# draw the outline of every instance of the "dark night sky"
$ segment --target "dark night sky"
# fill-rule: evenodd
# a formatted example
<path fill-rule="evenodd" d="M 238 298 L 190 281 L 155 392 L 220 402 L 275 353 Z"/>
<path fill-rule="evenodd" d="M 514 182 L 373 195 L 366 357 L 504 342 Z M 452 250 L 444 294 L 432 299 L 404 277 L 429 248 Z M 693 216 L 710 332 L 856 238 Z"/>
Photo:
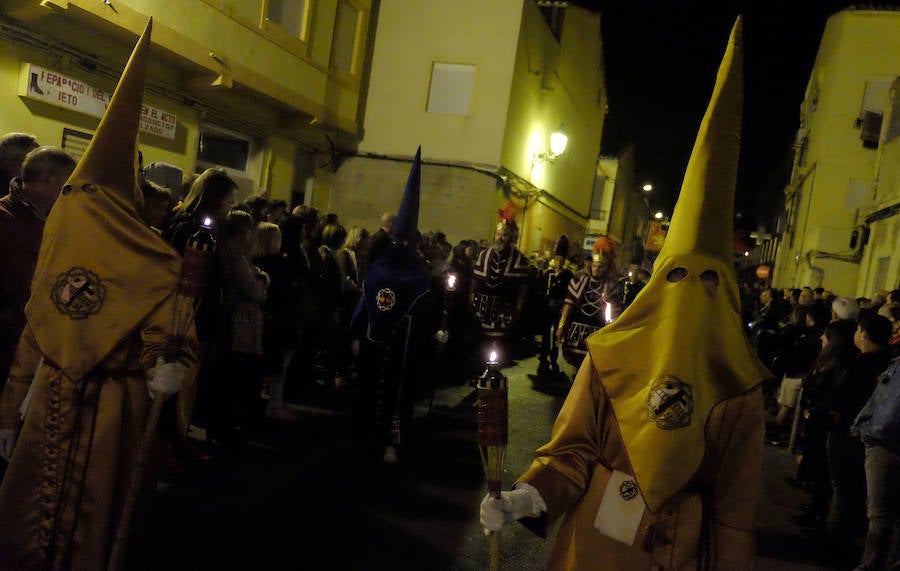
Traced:
<path fill-rule="evenodd" d="M 832 0 L 745 0 L 644 2 L 619 0 L 573 2 L 601 13 L 609 108 L 600 152 L 614 156 L 628 142 L 634 143 L 637 181 L 655 184 L 651 205 L 671 213 L 698 128 L 710 96 L 732 24 L 738 14 L 743 14 L 745 61 L 745 95 L 741 162 L 739 170 L 736 202 L 737 226 L 753 229 L 771 214 L 786 181 L 782 175 L 798 125 L 799 109 L 828 15 L 855 3 Z"/>

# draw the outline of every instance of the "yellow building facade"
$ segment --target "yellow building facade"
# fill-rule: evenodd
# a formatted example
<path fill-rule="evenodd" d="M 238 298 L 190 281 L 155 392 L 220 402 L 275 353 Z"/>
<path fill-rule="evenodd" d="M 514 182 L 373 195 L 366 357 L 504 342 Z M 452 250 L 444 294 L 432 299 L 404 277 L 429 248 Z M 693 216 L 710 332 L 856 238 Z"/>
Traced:
<path fill-rule="evenodd" d="M 568 234 L 574 252 L 585 233 L 606 106 L 599 14 L 563 3 L 510 0 L 444 2 L 440 0 L 395 0 L 379 4 L 360 153 L 345 159 L 335 173 L 328 208 L 340 213 L 345 224 L 375 228 L 380 214 L 396 210 L 412 156 L 421 144 L 423 160 L 420 230 L 442 230 L 450 241 L 492 238 L 498 210 L 512 201 L 521 230 L 519 246 L 526 253 L 549 250 L 560 234 Z M 550 137 L 554 131 L 567 134 L 566 150 L 557 156 L 551 152 Z"/>
<path fill-rule="evenodd" d="M 22 131 L 34 134 L 41 144 L 61 146 L 77 157 L 91 136 L 136 38 L 150 17 L 154 18 L 152 59 L 140 143 L 145 162 L 167 162 L 189 174 L 210 166 L 222 166 L 239 182 L 241 198 L 259 192 L 291 202 L 313 201 L 317 190 L 330 182 L 324 167 L 338 151 L 353 152 L 361 131 L 361 93 L 367 62 L 371 0 L 117 0 L 111 3 L 92 0 L 0 0 L 0 80 L 7 88 L 0 92 L 0 132 Z"/>
<path fill-rule="evenodd" d="M 883 211 L 896 197 L 896 182 L 885 182 L 897 151 L 888 131 L 891 102 L 891 86 L 900 72 L 900 11 L 846 10 L 834 14 L 827 22 L 802 105 L 791 182 L 785 190 L 785 209 L 779 222 L 773 281 L 775 287 L 823 287 L 843 296 L 869 296 L 875 289 L 897 287 L 897 232 L 891 234 L 895 221 Z"/>

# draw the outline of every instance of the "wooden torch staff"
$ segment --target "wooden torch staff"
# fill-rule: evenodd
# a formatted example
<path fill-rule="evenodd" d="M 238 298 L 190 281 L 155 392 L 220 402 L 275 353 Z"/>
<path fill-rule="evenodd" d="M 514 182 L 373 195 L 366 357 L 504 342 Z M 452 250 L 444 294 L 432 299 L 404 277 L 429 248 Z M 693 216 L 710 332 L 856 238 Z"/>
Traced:
<path fill-rule="evenodd" d="M 477 407 L 478 431 L 478 441 L 482 464 L 489 492 L 495 498 L 500 498 L 502 477 L 508 440 L 508 398 L 507 379 L 499 370 L 499 356 L 496 350 L 492 350 L 485 371 L 478 380 L 477 389 L 478 396 Z M 489 532 L 490 544 L 490 571 L 498 571 L 500 564 L 499 537 L 498 532 Z"/>
<path fill-rule="evenodd" d="M 208 282 L 209 271 L 215 250 L 216 243 L 211 230 L 212 221 L 207 218 L 200 229 L 191 236 L 185 249 L 173 306 L 173 332 L 168 336 L 164 353 L 164 359 L 166 363 L 176 362 L 181 355 L 185 337 L 192 326 L 200 300 Z M 121 571 L 124 567 L 127 542 L 136 501 L 143 483 L 144 472 L 150 451 L 153 447 L 157 437 L 157 428 L 166 395 L 155 394 L 132 472 L 131 478 L 116 531 L 108 565 L 108 571 Z"/>

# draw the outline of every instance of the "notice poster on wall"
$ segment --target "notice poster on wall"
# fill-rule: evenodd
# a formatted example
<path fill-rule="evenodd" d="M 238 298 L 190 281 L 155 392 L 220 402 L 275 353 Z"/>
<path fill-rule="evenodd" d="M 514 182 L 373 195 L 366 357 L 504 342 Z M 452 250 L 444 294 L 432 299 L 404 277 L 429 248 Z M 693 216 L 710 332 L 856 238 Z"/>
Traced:
<path fill-rule="evenodd" d="M 40 101 L 58 107 L 101 118 L 113 94 L 91 86 L 82 81 L 31 63 L 23 63 L 20 72 L 18 96 Z M 140 123 L 141 131 L 172 140 L 176 137 L 177 115 L 148 105 L 143 105 Z"/>

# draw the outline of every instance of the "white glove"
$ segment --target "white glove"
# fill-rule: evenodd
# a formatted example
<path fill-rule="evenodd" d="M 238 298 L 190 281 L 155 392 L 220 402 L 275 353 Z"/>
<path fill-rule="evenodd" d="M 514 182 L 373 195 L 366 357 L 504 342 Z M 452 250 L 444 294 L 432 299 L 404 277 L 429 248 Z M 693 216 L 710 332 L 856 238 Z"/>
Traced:
<path fill-rule="evenodd" d="M 443 344 L 447 343 L 449 336 L 448 332 L 445 330 L 439 330 L 435 333 L 434 338 L 438 343 Z"/>
<path fill-rule="evenodd" d="M 16 430 L 11 428 L 0 429 L 0 457 L 7 462 L 9 462 L 15 442 L 16 436 Z"/>
<path fill-rule="evenodd" d="M 151 368 L 148 372 L 147 386 L 153 399 L 157 393 L 166 396 L 179 392 L 185 377 L 185 367 L 179 363 L 175 362 L 171 363 L 166 363 L 162 357 L 158 357 L 155 367 Z"/>
<path fill-rule="evenodd" d="M 486 531 L 497 531 L 506 523 L 518 520 L 524 517 L 537 517 L 541 512 L 546 510 L 546 506 L 539 492 L 532 486 L 525 484 L 519 484 L 515 490 L 501 492 L 501 498 L 497 499 L 489 494 L 482 501 L 480 511 L 480 520 Z"/>

